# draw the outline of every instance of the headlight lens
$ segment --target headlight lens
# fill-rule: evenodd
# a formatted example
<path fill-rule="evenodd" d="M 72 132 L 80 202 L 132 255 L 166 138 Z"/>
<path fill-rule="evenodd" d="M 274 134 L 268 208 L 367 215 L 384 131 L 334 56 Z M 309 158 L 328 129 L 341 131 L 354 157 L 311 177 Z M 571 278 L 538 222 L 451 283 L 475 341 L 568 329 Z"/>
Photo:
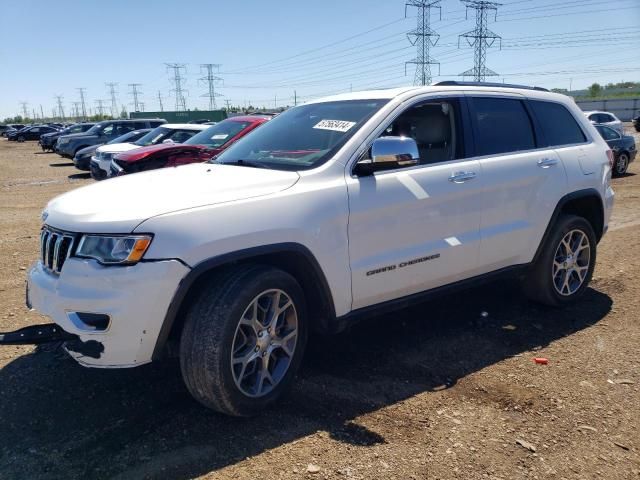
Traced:
<path fill-rule="evenodd" d="M 83 235 L 76 251 L 76 256 L 86 258 L 92 258 L 103 264 L 134 264 L 140 261 L 151 243 L 152 237 L 147 235 L 122 236 Z"/>

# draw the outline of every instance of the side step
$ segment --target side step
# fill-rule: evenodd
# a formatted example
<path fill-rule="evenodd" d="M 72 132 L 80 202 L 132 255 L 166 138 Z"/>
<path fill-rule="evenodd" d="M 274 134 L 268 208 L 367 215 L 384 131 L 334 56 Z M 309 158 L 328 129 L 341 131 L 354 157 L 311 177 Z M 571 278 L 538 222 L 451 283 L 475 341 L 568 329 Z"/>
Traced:
<path fill-rule="evenodd" d="M 38 344 L 78 339 L 77 335 L 68 333 L 55 324 L 51 323 L 52 324 L 32 325 L 12 332 L 0 333 L 0 345 L 19 345 Z"/>

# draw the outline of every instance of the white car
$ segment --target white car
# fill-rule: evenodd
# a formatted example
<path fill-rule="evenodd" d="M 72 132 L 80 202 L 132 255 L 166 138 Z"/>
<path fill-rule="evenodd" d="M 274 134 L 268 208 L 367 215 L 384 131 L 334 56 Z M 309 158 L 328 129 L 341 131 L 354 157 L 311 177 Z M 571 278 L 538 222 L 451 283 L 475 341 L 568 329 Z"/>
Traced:
<path fill-rule="evenodd" d="M 613 129 L 621 135 L 624 135 L 624 126 L 621 120 L 618 119 L 613 113 L 601 111 L 590 111 L 584 113 L 592 124 L 597 125 L 603 125 Z"/>
<path fill-rule="evenodd" d="M 192 395 L 204 405 L 231 415 L 251 415 L 273 403 L 289 388 L 302 359 L 309 331 L 336 332 L 377 312 L 393 310 L 446 291 L 509 275 L 522 280 L 526 295 L 546 305 L 561 306 L 580 300 L 590 281 L 595 263 L 597 244 L 607 230 L 615 195 L 610 185 L 612 151 L 570 98 L 536 88 L 444 81 L 433 86 L 357 92 L 320 99 L 287 110 L 208 162 L 130 175 L 72 190 L 50 201 L 43 213 L 41 256 L 28 270 L 27 304 L 56 322 L 6 334 L 1 342 L 64 339 L 67 352 L 83 366 L 107 368 L 134 367 L 160 358 L 168 351 L 179 352 L 183 378 Z"/>
<path fill-rule="evenodd" d="M 108 177 L 112 157 L 118 154 L 138 148 L 161 143 L 182 143 L 201 131 L 209 127 L 208 125 L 192 124 L 163 124 L 149 132 L 138 140 L 130 143 L 108 144 L 103 145 L 97 148 L 94 155 L 91 159 L 90 166 L 91 176 L 96 180 L 102 180 Z"/>

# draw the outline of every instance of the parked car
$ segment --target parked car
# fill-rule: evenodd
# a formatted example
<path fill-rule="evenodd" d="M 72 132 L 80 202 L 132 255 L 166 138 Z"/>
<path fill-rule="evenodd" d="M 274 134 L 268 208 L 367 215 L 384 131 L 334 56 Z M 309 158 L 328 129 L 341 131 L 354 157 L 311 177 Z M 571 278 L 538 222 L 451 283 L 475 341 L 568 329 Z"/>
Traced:
<path fill-rule="evenodd" d="M 570 98 L 536 88 L 443 81 L 435 85 L 344 94 L 316 100 L 285 111 L 208 162 L 126 176 L 69 191 L 51 201 L 44 210 L 40 258 L 27 270 L 27 304 L 55 322 L 3 334 L 0 343 L 63 341 L 67 352 L 83 366 L 111 368 L 138 366 L 161 358 L 168 345 L 179 345 L 180 366 L 187 389 L 201 404 L 229 415 L 250 416 L 273 404 L 291 385 L 302 360 L 309 332 L 337 332 L 377 312 L 394 310 L 441 293 L 504 276 L 519 278 L 528 297 L 556 308 L 582 301 L 587 309 L 594 299 L 584 297 L 594 271 L 597 244 L 608 229 L 614 198 L 610 182 L 612 151 Z"/>
<path fill-rule="evenodd" d="M 83 171 L 90 171 L 90 164 L 91 158 L 95 155 L 95 151 L 104 144 L 99 144 L 84 148 L 78 151 L 73 158 L 73 162 L 76 168 Z M 116 144 L 136 141 L 152 130 L 150 129 L 142 129 L 140 130 L 135 130 L 127 133 L 108 142 L 108 144 Z"/>
<path fill-rule="evenodd" d="M 7 140 L 12 141 L 23 142 L 29 140 L 39 140 L 41 135 L 44 134 L 59 131 L 54 127 L 46 125 L 35 125 L 33 126 L 26 127 L 18 131 L 12 132 L 7 133 Z"/>
<path fill-rule="evenodd" d="M 63 135 L 67 135 L 72 134 L 86 132 L 96 124 L 94 123 L 78 123 L 57 131 L 41 135 L 39 143 L 43 151 L 53 151 L 58 138 Z"/>
<path fill-rule="evenodd" d="M 614 156 L 614 163 L 612 171 L 613 176 L 617 177 L 626 174 L 629 164 L 634 161 L 637 153 L 634 137 L 629 135 L 621 135 L 612 128 L 602 125 L 595 125 L 596 129 L 607 143 L 613 152 Z"/>
<path fill-rule="evenodd" d="M 622 122 L 613 114 L 609 112 L 599 111 L 591 111 L 589 112 L 585 112 L 585 114 L 592 124 L 597 125 L 603 125 L 612 128 L 620 134 L 623 135 L 624 133 L 624 126 Z"/>
<path fill-rule="evenodd" d="M 640 132 L 640 115 L 639 115 L 633 119 L 633 123 L 634 127 L 637 132 Z"/>
<path fill-rule="evenodd" d="M 134 142 L 129 142 L 104 145 L 98 148 L 94 157 L 92 157 L 90 165 L 91 175 L 95 180 L 103 180 L 109 176 L 110 166 L 112 157 L 120 153 L 140 149 L 138 148 L 160 144 L 169 145 L 180 144 L 191 138 L 196 134 L 208 128 L 206 125 L 192 124 L 163 124 Z"/>
<path fill-rule="evenodd" d="M 87 132 L 61 136 L 56 143 L 56 152 L 60 155 L 67 158 L 73 158 L 78 151 L 89 146 L 99 144 L 103 144 L 130 131 L 149 128 L 154 128 L 167 122 L 162 119 L 136 119 L 134 120 L 110 120 L 101 122 L 95 125 Z"/>
<path fill-rule="evenodd" d="M 182 144 L 161 144 L 133 150 L 116 155 L 111 161 L 109 176 L 117 176 L 160 168 L 207 161 L 264 123 L 270 120 L 271 116 L 239 116 L 226 119 L 193 136 Z"/>
<path fill-rule="evenodd" d="M 5 129 L 4 130 L 0 132 L 0 136 L 6 137 L 8 133 L 17 131 L 22 129 L 26 127 L 24 124 L 7 124 Z"/>

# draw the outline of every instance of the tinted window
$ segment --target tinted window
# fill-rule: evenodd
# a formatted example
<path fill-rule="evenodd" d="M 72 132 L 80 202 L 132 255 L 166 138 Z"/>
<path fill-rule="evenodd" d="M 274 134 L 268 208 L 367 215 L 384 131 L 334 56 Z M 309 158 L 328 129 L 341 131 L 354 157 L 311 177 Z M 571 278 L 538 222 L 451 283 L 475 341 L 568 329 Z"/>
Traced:
<path fill-rule="evenodd" d="M 477 155 L 488 155 L 528 150 L 535 148 L 535 140 L 530 118 L 522 101 L 514 99 L 492 98 L 473 98 L 475 123 L 479 134 L 476 143 Z"/>
<path fill-rule="evenodd" d="M 586 138 L 579 125 L 571 113 L 563 105 L 551 102 L 535 101 L 530 101 L 530 104 L 537 119 L 546 141 L 547 145 L 552 146 L 570 145 L 585 142 Z"/>
<path fill-rule="evenodd" d="M 616 140 L 620 138 L 617 132 L 610 128 L 605 126 L 597 126 L 595 127 L 602 137 L 606 140 Z"/>
<path fill-rule="evenodd" d="M 205 145 L 211 148 L 219 148 L 235 137 L 239 133 L 250 125 L 250 123 L 246 122 L 230 120 L 225 120 L 203 131 L 192 137 L 184 143 L 194 145 Z"/>

